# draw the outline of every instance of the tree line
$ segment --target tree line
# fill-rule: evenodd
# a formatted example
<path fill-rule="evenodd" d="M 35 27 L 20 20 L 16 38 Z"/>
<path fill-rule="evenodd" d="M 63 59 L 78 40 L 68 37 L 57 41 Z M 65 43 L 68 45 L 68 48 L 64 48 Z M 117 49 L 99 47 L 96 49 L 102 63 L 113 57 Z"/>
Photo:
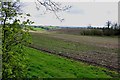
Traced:
<path fill-rule="evenodd" d="M 119 36 L 120 34 L 120 25 L 117 23 L 112 23 L 111 21 L 107 21 L 105 27 L 93 27 L 89 26 L 88 25 L 87 30 L 83 30 L 81 33 L 81 35 L 90 35 L 103 36 Z"/>

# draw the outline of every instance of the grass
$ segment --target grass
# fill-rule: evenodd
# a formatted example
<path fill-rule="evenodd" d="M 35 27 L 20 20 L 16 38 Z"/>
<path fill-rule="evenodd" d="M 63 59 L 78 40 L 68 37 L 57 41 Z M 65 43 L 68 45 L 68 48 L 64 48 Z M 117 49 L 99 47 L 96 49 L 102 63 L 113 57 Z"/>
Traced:
<path fill-rule="evenodd" d="M 28 70 L 29 70 L 28 73 L 28 77 L 31 78 L 35 77 L 40 78 L 112 78 L 111 74 L 112 75 L 117 75 L 117 73 L 113 71 L 110 71 L 104 68 L 99 67 L 90 65 L 80 62 L 75 61 L 68 59 L 60 57 L 60 56 L 49 54 L 45 52 L 39 51 L 35 49 L 31 48 L 25 47 L 25 52 L 27 55 L 29 67 Z"/>
<path fill-rule="evenodd" d="M 33 28 L 33 30 L 38 31 L 44 31 L 46 29 L 38 28 Z"/>

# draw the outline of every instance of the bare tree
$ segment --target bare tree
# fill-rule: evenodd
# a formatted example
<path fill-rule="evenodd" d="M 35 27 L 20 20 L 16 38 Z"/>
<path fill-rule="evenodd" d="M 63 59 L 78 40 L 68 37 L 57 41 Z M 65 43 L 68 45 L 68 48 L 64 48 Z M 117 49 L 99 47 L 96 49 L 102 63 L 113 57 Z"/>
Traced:
<path fill-rule="evenodd" d="M 115 30 L 118 29 L 118 24 L 116 23 L 113 24 Z"/>
<path fill-rule="evenodd" d="M 41 5 L 42 6 L 46 9 L 45 10 L 44 14 L 46 14 L 47 11 L 51 11 L 52 12 L 55 14 L 56 18 L 62 22 L 64 19 L 63 18 L 59 18 L 61 17 L 57 15 L 57 12 L 64 11 L 65 11 L 71 8 L 71 6 L 70 5 L 66 6 L 62 6 L 62 4 L 58 2 L 55 2 L 51 0 L 35 0 L 35 2 L 37 10 L 40 10 Z"/>
<path fill-rule="evenodd" d="M 108 21 L 107 20 L 106 25 L 108 28 L 109 29 L 111 25 L 111 21 Z"/>

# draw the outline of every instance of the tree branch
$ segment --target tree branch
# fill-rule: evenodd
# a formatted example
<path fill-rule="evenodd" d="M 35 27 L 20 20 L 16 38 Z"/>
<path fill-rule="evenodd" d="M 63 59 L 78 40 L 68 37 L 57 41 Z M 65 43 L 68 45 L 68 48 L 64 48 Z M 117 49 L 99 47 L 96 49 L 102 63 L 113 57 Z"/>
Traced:
<path fill-rule="evenodd" d="M 48 11 L 50 11 L 54 13 L 57 19 L 61 21 L 61 23 L 64 19 L 59 17 L 57 13 L 57 12 L 64 11 L 65 11 L 71 8 L 71 6 L 66 6 L 62 7 L 62 5 L 60 3 L 54 2 L 51 0 L 47 0 L 39 1 L 41 0 L 36 0 L 35 2 L 37 10 L 40 10 L 40 6 L 39 7 L 37 3 L 39 3 L 39 5 L 43 6 L 44 8 L 45 6 L 45 10 L 46 9 L 44 14 Z"/>

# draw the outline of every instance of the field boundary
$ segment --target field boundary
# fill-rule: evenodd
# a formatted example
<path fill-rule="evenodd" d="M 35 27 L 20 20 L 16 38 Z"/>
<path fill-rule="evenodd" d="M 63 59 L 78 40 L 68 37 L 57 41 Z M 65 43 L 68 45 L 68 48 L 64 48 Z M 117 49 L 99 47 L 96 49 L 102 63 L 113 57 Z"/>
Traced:
<path fill-rule="evenodd" d="M 119 73 L 120 71 L 119 67 L 117 68 L 110 66 L 98 64 L 99 63 L 88 61 L 89 60 L 85 60 L 78 58 L 80 59 L 72 57 L 67 55 L 56 53 L 57 52 L 47 50 L 39 47 L 39 48 L 35 45 L 31 44 L 33 45 L 29 45 L 29 47 L 42 51 L 52 54 L 64 57 L 70 59 L 77 61 L 79 61 L 87 63 L 87 64 L 97 66 L 104 67 L 111 70 L 116 71 Z"/>

